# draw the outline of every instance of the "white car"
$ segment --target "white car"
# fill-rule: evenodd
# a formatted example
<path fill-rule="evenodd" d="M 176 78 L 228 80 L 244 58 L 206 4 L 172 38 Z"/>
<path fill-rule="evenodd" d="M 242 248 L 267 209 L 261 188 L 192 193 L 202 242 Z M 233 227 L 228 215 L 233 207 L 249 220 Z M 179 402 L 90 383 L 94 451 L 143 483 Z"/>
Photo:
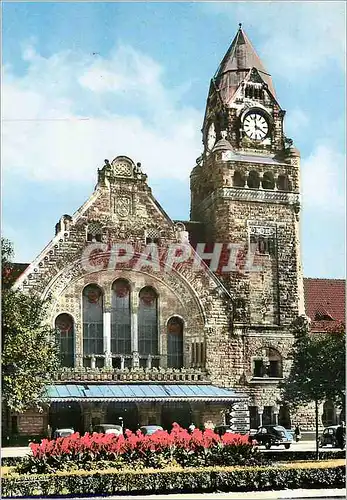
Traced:
<path fill-rule="evenodd" d="M 100 424 L 96 426 L 95 425 L 94 432 L 98 433 L 107 434 L 114 434 L 118 436 L 123 434 L 123 428 L 121 425 L 113 424 Z"/>
<path fill-rule="evenodd" d="M 52 438 L 55 439 L 62 437 L 67 437 L 71 435 L 75 432 L 73 428 L 64 428 L 60 429 L 56 429 L 53 434 Z"/>

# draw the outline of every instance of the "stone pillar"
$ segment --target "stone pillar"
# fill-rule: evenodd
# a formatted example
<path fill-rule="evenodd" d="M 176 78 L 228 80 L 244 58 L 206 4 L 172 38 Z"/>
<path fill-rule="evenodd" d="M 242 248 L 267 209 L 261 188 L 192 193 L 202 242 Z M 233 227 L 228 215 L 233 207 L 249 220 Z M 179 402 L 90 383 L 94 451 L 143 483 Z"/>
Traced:
<path fill-rule="evenodd" d="M 111 352 L 111 312 L 107 311 L 106 313 L 106 310 L 103 314 L 104 330 L 104 342 L 105 362 L 105 366 L 107 367 L 111 367 L 112 365 Z"/>
<path fill-rule="evenodd" d="M 94 355 L 92 355 L 91 358 L 91 368 L 94 369 L 96 368 L 96 359 Z"/>
<path fill-rule="evenodd" d="M 263 424 L 263 414 L 264 408 L 262 407 L 258 407 L 259 423 L 261 427 Z"/>
<path fill-rule="evenodd" d="M 131 337 L 132 351 L 138 352 L 138 295 L 136 290 L 133 290 L 131 296 L 130 310 L 131 312 Z"/>
<path fill-rule="evenodd" d="M 278 425 L 279 408 L 277 405 L 273 405 L 272 409 L 274 417 L 275 425 Z"/>
<path fill-rule="evenodd" d="M 137 351 L 133 351 L 132 364 L 132 368 L 136 369 L 140 367 L 140 362 L 139 353 Z"/>

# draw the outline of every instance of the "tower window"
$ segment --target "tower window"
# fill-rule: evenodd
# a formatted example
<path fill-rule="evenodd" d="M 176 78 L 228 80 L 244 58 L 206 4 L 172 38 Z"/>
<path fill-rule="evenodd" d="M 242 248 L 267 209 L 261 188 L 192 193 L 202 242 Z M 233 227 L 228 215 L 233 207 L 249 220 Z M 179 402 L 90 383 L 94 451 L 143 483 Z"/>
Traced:
<path fill-rule="evenodd" d="M 276 253 L 276 247 L 275 238 L 272 236 L 250 235 L 250 241 L 251 245 L 254 245 L 257 252 L 262 255 L 269 255 L 274 256 Z"/>
<path fill-rule="evenodd" d="M 265 172 L 263 175 L 262 181 L 262 185 L 263 189 L 265 189 L 269 190 L 274 189 L 275 185 L 275 183 L 273 175 L 271 172 Z"/>
<path fill-rule="evenodd" d="M 245 185 L 245 179 L 243 175 L 238 171 L 235 171 L 233 178 L 233 186 L 236 187 L 244 187 Z"/>
<path fill-rule="evenodd" d="M 279 175 L 277 181 L 277 188 L 282 191 L 290 191 L 291 189 L 291 185 L 287 175 Z"/>
<path fill-rule="evenodd" d="M 260 186 L 260 180 L 259 173 L 255 171 L 251 171 L 249 174 L 247 181 L 247 184 L 249 188 L 258 189 Z"/>
<path fill-rule="evenodd" d="M 270 378 L 282 378 L 282 358 L 279 352 L 275 349 L 270 347 L 262 350 L 255 359 L 253 357 L 253 377 L 262 377 L 266 376 Z"/>

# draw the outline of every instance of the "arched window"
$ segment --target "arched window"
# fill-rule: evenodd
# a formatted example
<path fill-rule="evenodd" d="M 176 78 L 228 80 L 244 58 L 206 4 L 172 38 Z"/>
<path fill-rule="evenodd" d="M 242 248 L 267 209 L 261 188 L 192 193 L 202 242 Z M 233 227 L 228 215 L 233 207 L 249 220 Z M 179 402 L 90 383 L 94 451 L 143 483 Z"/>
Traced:
<path fill-rule="evenodd" d="M 286 191 L 290 191 L 291 189 L 290 181 L 289 180 L 287 175 L 279 175 L 277 179 L 277 186 L 278 190 Z"/>
<path fill-rule="evenodd" d="M 111 323 L 111 352 L 114 354 L 130 354 L 132 350 L 131 345 L 131 328 L 130 305 L 130 287 L 127 281 L 123 279 L 118 279 L 113 283 L 112 290 L 112 300 Z"/>
<path fill-rule="evenodd" d="M 181 318 L 175 316 L 169 319 L 167 327 L 167 363 L 168 367 L 173 368 L 183 368 L 183 322 Z"/>
<path fill-rule="evenodd" d="M 243 175 L 238 171 L 235 171 L 233 177 L 233 186 L 236 187 L 244 187 L 245 185 L 245 179 Z"/>
<path fill-rule="evenodd" d="M 74 367 L 74 323 L 73 318 L 68 314 L 64 313 L 56 317 L 55 323 L 55 328 L 59 345 L 60 351 L 60 358 L 61 366 L 68 367 Z"/>
<path fill-rule="evenodd" d="M 158 355 L 158 325 L 157 302 L 157 293 L 150 287 L 144 287 L 139 294 L 138 323 L 138 335 L 139 355 Z"/>
<path fill-rule="evenodd" d="M 273 175 L 271 172 L 265 172 L 263 175 L 262 181 L 262 185 L 263 189 L 265 189 L 269 190 L 274 189 L 275 185 L 275 183 Z"/>
<path fill-rule="evenodd" d="M 103 295 L 101 289 L 96 285 L 92 284 L 86 286 L 83 291 L 83 351 L 84 355 L 99 354 L 103 354 L 104 350 L 103 345 Z"/>
<path fill-rule="evenodd" d="M 254 171 L 250 171 L 249 174 L 247 181 L 247 184 L 249 188 L 253 188 L 255 189 L 259 188 L 260 184 L 260 178 L 258 172 Z"/>

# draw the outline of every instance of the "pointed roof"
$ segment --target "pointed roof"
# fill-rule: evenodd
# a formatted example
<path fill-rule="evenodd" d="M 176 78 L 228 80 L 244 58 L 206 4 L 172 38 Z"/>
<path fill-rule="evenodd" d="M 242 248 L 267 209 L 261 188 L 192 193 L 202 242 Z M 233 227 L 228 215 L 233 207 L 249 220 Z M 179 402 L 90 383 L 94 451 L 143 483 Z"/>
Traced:
<path fill-rule="evenodd" d="M 233 41 L 225 55 L 216 72 L 213 79 L 221 90 L 229 88 L 228 97 L 231 97 L 235 92 L 237 88 L 253 68 L 255 68 L 268 87 L 273 96 L 275 97 L 275 92 L 272 81 L 271 75 L 268 73 L 242 28 L 241 24 L 239 24 L 239 29 Z"/>

